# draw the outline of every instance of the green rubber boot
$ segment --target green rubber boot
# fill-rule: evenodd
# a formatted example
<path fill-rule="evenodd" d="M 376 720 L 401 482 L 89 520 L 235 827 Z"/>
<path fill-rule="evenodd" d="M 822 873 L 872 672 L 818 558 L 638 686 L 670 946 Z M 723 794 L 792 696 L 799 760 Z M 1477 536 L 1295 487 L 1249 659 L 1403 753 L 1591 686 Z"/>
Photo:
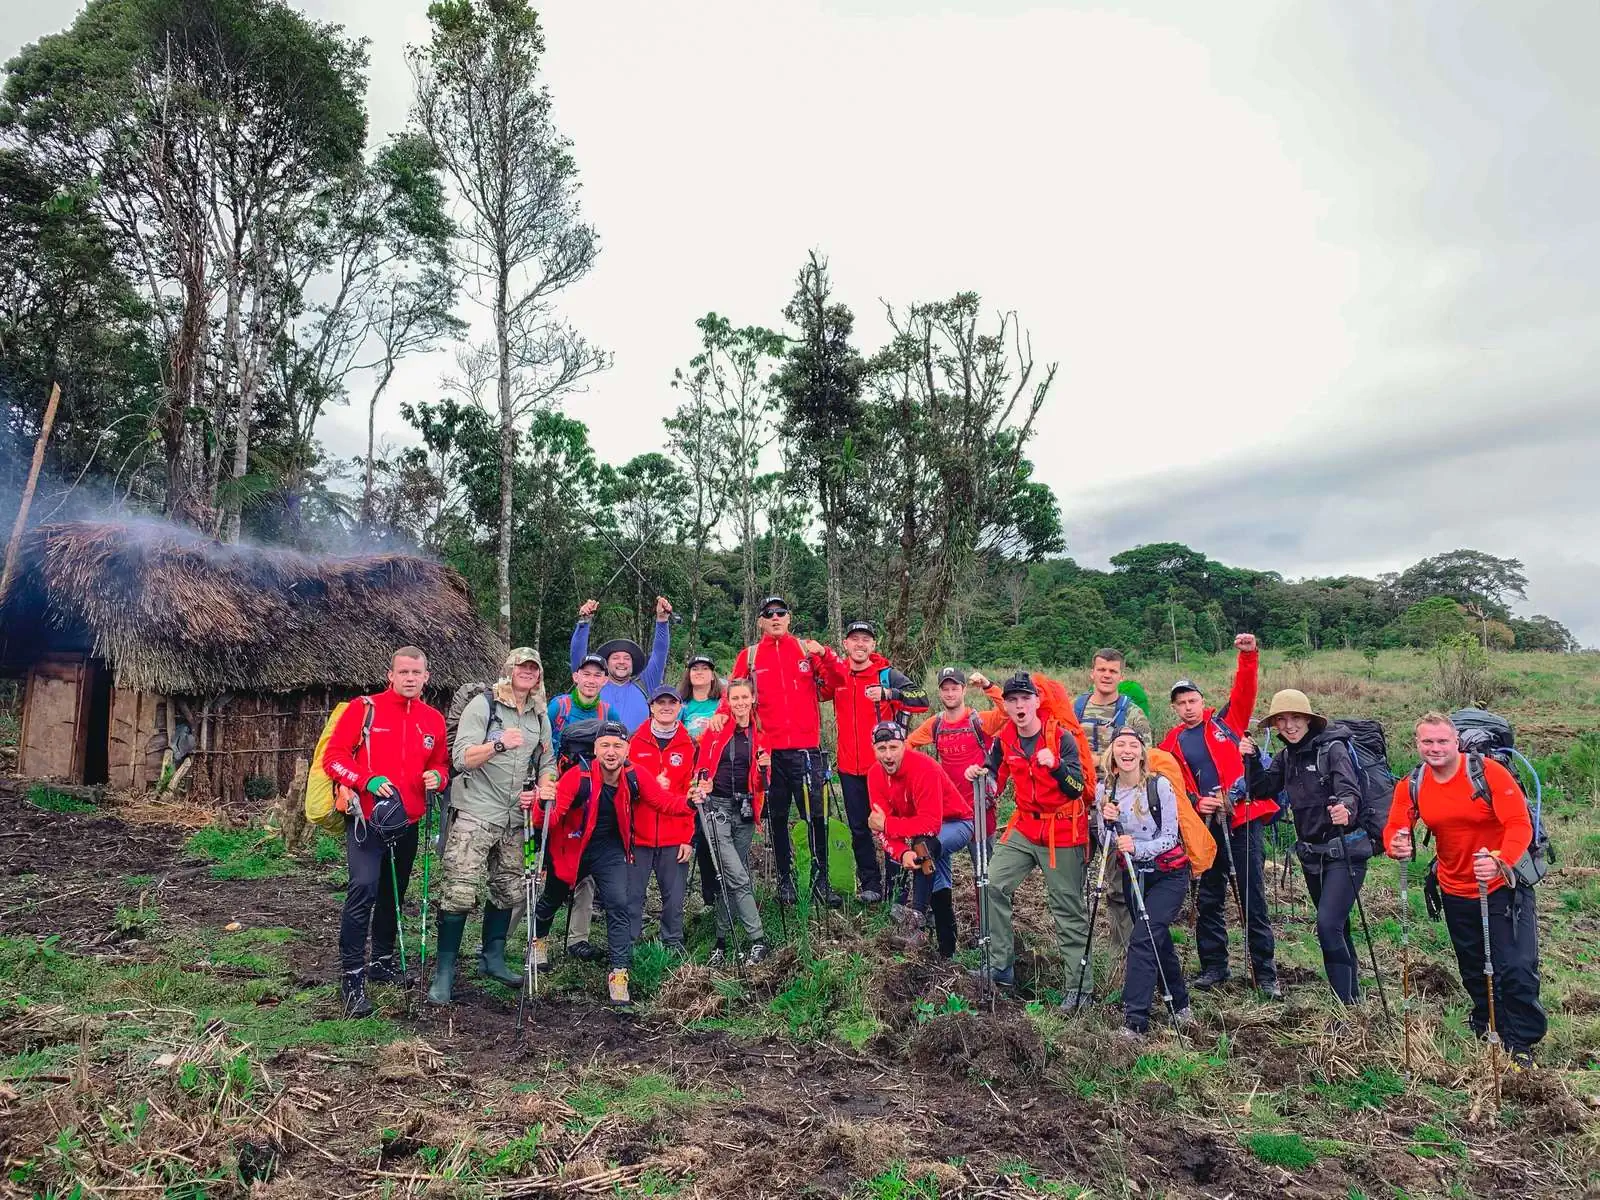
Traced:
<path fill-rule="evenodd" d="M 522 983 L 522 974 L 508 967 L 505 960 L 505 947 L 513 910 L 486 906 L 483 923 L 482 948 L 479 960 L 480 972 L 510 987 L 519 987 Z"/>
<path fill-rule="evenodd" d="M 438 1005 L 449 1005 L 452 1001 L 454 979 L 459 949 L 467 920 L 468 914 L 440 912 L 438 918 L 438 931 L 435 972 L 427 995 L 429 1002 Z"/>

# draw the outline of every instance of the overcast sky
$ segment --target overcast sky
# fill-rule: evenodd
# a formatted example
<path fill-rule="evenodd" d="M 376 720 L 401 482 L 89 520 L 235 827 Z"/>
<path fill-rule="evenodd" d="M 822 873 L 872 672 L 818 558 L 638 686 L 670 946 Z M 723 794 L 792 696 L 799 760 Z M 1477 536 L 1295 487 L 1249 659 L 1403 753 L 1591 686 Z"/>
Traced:
<path fill-rule="evenodd" d="M 563 304 L 576 325 L 616 355 L 616 367 L 569 404 L 608 461 L 659 447 L 672 370 L 695 352 L 694 319 L 712 308 L 740 323 L 776 323 L 807 249 L 822 249 L 869 352 L 884 340 L 882 304 L 937 299 L 967 288 L 1022 317 L 1041 360 L 1062 364 L 1032 457 L 1060 499 L 1071 555 L 1090 566 L 1135 543 L 1179 539 L 1225 562 L 1298 575 L 1391 570 L 1462 545 L 1524 560 L 1532 583 L 1522 612 L 1548 612 L 1600 644 L 1600 569 L 1593 479 L 1600 468 L 1600 75 L 1589 60 L 1600 41 L 1600 4 L 1530 4 L 1299 2 L 1016 4 L 995 0 L 781 4 L 562 0 L 544 7 L 547 80 L 583 173 L 585 212 L 602 236 L 600 264 Z M 425 0 L 304 0 L 303 9 L 371 40 L 373 138 L 402 126 L 412 91 L 402 49 L 426 38 Z M 0 0 L 0 54 L 67 22 L 68 6 Z M 447 355 L 404 365 L 391 400 L 432 398 Z M 364 447 L 364 417 L 345 409 L 327 416 L 320 432 L 337 454 Z"/>

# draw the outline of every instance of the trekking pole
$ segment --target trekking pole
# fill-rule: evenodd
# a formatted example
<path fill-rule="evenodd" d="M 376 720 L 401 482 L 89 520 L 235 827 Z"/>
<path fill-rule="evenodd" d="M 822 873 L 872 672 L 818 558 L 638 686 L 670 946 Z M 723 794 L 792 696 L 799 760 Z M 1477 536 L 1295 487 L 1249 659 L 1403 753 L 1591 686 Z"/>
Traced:
<path fill-rule="evenodd" d="M 1497 1028 L 1494 983 L 1494 971 L 1490 933 L 1487 881 L 1479 879 L 1478 886 L 1484 958 L 1484 972 L 1488 1004 L 1488 1018 L 1487 1041 L 1492 1071 L 1495 1102 L 1498 1108 L 1501 1096 L 1500 1087 L 1499 1056 L 1500 1037 Z M 1488 856 L 1489 850 L 1485 846 L 1477 853 L 1481 856 Z"/>
<path fill-rule="evenodd" d="M 412 994 L 407 977 L 407 960 L 404 937 L 404 926 L 398 882 L 398 869 L 393 844 L 387 847 L 391 870 L 391 879 L 396 918 L 396 932 L 401 978 L 405 988 L 407 1000 L 407 1015 L 411 1013 Z"/>
<path fill-rule="evenodd" d="M 1130 853 L 1122 851 L 1120 855 L 1128 879 L 1130 891 L 1135 902 L 1138 917 L 1143 920 L 1151 946 L 1163 1000 L 1172 1016 L 1176 1018 L 1176 1010 L 1173 995 L 1160 956 L 1153 930 L 1153 925 L 1146 906 L 1143 891 Z M 1120 822 L 1108 822 L 1107 827 L 1108 833 L 1113 839 L 1120 834 Z M 1174 1030 L 1178 1028 L 1174 1019 Z"/>
<path fill-rule="evenodd" d="M 975 925 L 984 968 L 985 981 L 988 986 L 991 1013 L 994 1005 L 994 993 L 987 894 L 988 886 L 988 860 L 987 823 L 988 781 L 986 773 L 973 780 L 975 825 L 974 862 L 975 890 L 978 910 Z"/>
<path fill-rule="evenodd" d="M 1101 849 L 1091 900 L 1088 924 L 1088 933 L 1077 979 L 1076 991 L 1081 996 L 1084 990 L 1085 977 L 1089 979 L 1092 1000 L 1093 977 L 1090 968 L 1092 957 L 1092 947 L 1097 915 L 1103 898 L 1106 892 L 1105 877 L 1113 838 L 1107 836 Z"/>
<path fill-rule="evenodd" d="M 426 955 L 428 940 L 429 876 L 430 850 L 437 792 L 428 792 L 425 797 L 426 804 L 423 827 L 422 893 L 420 909 L 421 927 L 421 944 L 419 954 L 419 978 L 426 980 Z"/>
<path fill-rule="evenodd" d="M 1353 868 L 1347 855 L 1344 860 L 1351 881 L 1355 906 L 1369 951 L 1369 955 L 1383 1010 L 1386 1024 L 1392 1028 L 1392 1015 L 1377 962 L 1374 945 L 1362 903 Z"/>
<path fill-rule="evenodd" d="M 1410 1018 L 1409 940 L 1408 929 L 1409 907 L 1409 875 L 1410 855 L 1400 860 L 1399 866 L 1400 924 L 1402 992 L 1401 1003 L 1404 1067 L 1405 1079 L 1410 1080 L 1412 1073 Z"/>
<path fill-rule="evenodd" d="M 1213 815 L 1219 818 L 1216 823 L 1221 829 L 1220 841 L 1225 852 L 1228 872 L 1243 928 L 1242 930 L 1248 973 L 1253 988 L 1257 985 L 1254 961 L 1249 945 L 1248 916 L 1245 907 L 1231 839 L 1231 826 L 1226 806 Z"/>

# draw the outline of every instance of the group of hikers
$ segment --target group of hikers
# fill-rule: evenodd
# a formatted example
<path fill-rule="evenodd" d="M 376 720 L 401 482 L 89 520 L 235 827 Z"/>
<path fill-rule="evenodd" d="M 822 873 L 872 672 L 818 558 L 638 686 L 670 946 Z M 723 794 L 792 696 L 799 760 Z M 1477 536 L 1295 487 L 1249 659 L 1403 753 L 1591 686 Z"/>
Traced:
<path fill-rule="evenodd" d="M 871 622 L 850 623 L 838 649 L 792 634 L 790 605 L 773 595 L 759 605 L 756 642 L 740 651 L 725 681 L 710 656 L 692 656 L 679 683 L 665 682 L 673 608 L 658 596 L 652 653 L 623 638 L 589 649 L 595 601 L 583 604 L 570 646 L 572 690 L 548 700 L 538 651 L 511 650 L 501 680 L 470 697 L 452 723 L 420 698 L 428 680 L 425 652 L 409 645 L 394 652 L 388 689 L 338 717 L 322 767 L 347 797 L 349 883 L 340 932 L 344 1010 L 352 1018 L 372 1012 L 365 984 L 402 979 L 395 937 L 431 793 L 445 793 L 432 1003 L 453 1001 L 462 935 L 486 879 L 479 972 L 528 993 L 531 973 L 550 963 L 550 930 L 567 904 L 566 954 L 607 961 L 610 1003 L 628 1006 L 632 949 L 642 936 L 649 880 L 657 883 L 661 944 L 685 955 L 684 908 L 693 873 L 717 926 L 711 966 L 762 962 L 770 942 L 754 892 L 750 850 L 759 828 L 768 840 L 779 912 L 799 899 L 790 829 L 795 810 L 808 831 L 810 904 L 826 912 L 845 904 L 830 882 L 828 825 L 832 776 L 822 740 L 823 703 L 832 704 L 838 786 L 853 853 L 858 904 L 889 904 L 909 947 L 927 941 L 947 960 L 958 951 L 952 860 L 971 855 L 977 902 L 971 942 L 983 951 L 975 975 L 1001 993 L 1016 984 L 1014 905 L 1019 886 L 1038 869 L 1061 955 L 1064 1010 L 1093 1002 L 1092 929 L 1105 908 L 1127 1039 L 1142 1040 L 1160 1009 L 1178 1030 L 1193 1021 L 1189 994 L 1230 984 L 1229 923 L 1242 928 L 1248 984 L 1265 999 L 1282 998 L 1266 884 L 1268 827 L 1287 814 L 1311 903 L 1328 986 L 1348 1006 L 1360 1000 L 1362 971 L 1351 921 L 1374 853 L 1410 862 L 1418 823 L 1433 841 L 1437 890 L 1478 1033 L 1525 1066 L 1541 1036 L 1535 895 L 1518 873 L 1535 834 L 1517 777 L 1493 759 L 1463 751 L 1451 717 L 1430 711 L 1415 721 L 1418 770 L 1373 790 L 1349 740 L 1297 690 L 1280 690 L 1253 726 L 1260 656 L 1254 635 L 1238 634 L 1232 690 L 1219 709 L 1187 678 L 1168 689 L 1175 724 L 1157 746 L 1140 688 L 1123 680 L 1124 655 L 1111 647 L 1094 653 L 1087 692 L 1073 699 L 1049 677 L 1020 671 L 999 683 L 949 666 L 937 671 L 934 713 L 926 690 L 880 655 Z M 1198 973 L 1186 979 L 1170 930 L 1192 902 Z M 506 962 L 507 933 L 533 907 L 526 962 Z M 589 945 L 593 903 L 605 912 L 605 950 Z M 969 687 L 984 692 L 991 707 L 968 707 Z"/>

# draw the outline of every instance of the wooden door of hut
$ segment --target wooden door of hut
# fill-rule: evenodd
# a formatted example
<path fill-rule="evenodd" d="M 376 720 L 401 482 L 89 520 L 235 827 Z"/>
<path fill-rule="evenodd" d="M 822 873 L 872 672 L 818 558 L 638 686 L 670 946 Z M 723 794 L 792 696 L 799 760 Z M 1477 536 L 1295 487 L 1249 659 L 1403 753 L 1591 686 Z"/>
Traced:
<path fill-rule="evenodd" d="M 81 655 L 55 655 L 42 658 L 30 666 L 27 677 L 21 732 L 18 774 L 30 778 L 84 782 L 93 707 L 101 665 Z"/>

